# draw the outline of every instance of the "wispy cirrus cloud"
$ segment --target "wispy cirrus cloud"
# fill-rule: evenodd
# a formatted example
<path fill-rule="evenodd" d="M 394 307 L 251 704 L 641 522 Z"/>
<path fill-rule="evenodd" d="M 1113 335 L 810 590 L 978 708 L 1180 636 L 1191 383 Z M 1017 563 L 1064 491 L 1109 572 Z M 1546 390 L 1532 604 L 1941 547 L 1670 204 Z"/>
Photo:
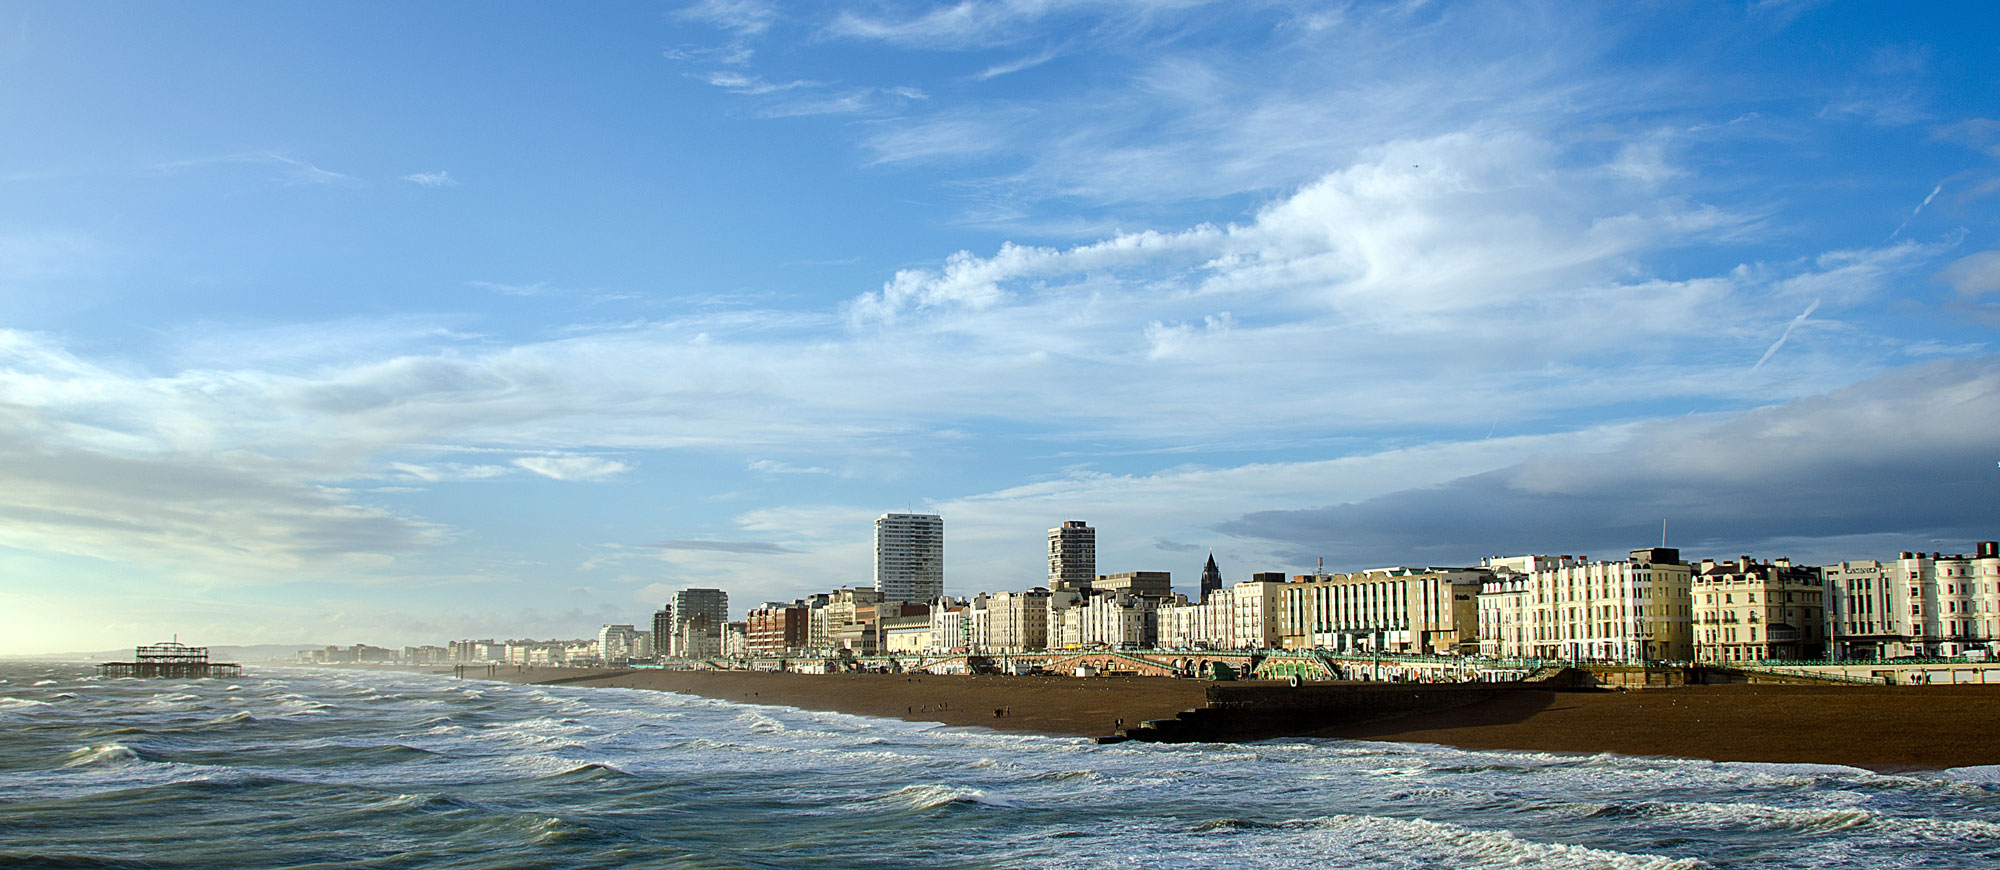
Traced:
<path fill-rule="evenodd" d="M 828 474 L 833 473 L 828 469 L 816 466 L 798 466 L 780 461 L 768 459 L 758 459 L 749 462 L 747 466 L 749 470 L 765 474 L 782 475 L 816 474 Z"/>
<path fill-rule="evenodd" d="M 408 181 L 426 188 L 438 188 L 458 186 L 459 182 L 451 177 L 448 171 L 440 170 L 433 172 L 416 172 L 402 176 L 402 180 Z"/>
<path fill-rule="evenodd" d="M 358 186 L 365 183 L 350 175 L 324 169 L 310 162 L 277 151 L 258 151 L 237 153 L 173 161 L 157 164 L 153 167 L 158 171 L 171 174 L 198 168 L 221 166 L 263 166 L 275 170 L 274 180 L 287 186 Z"/>
<path fill-rule="evenodd" d="M 683 19 L 704 23 L 745 36 L 755 36 L 768 30 L 781 16 L 775 6 L 763 0 L 701 0 L 677 10 L 676 15 Z"/>
<path fill-rule="evenodd" d="M 988 67 L 973 77 L 978 80 L 984 81 L 1012 74 L 1040 66 L 1060 56 L 1060 52 L 1054 46 L 1033 54 L 1026 55 Z"/>
<path fill-rule="evenodd" d="M 858 87 L 802 79 L 773 83 L 758 77 L 731 71 L 712 71 L 698 77 L 711 85 L 735 94 L 764 98 L 756 114 L 768 118 L 893 112 L 912 102 L 929 99 L 922 90 L 910 86 Z"/>
<path fill-rule="evenodd" d="M 656 549 L 757 555 L 795 554 L 801 552 L 775 543 L 748 541 L 691 540 L 667 540 L 646 545 Z"/>
<path fill-rule="evenodd" d="M 805 80 L 797 80 L 785 82 L 768 82 L 758 77 L 734 72 L 711 72 L 702 77 L 708 84 L 734 93 L 748 95 L 760 95 L 781 92 L 802 88 L 823 87 L 822 83 Z"/>
<path fill-rule="evenodd" d="M 538 475 L 560 481 L 602 480 L 630 470 L 631 466 L 623 462 L 591 456 L 571 455 L 540 456 L 519 457 L 513 460 L 514 465 Z"/>
<path fill-rule="evenodd" d="M 544 282 L 518 283 L 508 283 L 484 281 L 467 281 L 467 286 L 475 287 L 508 296 L 524 297 L 545 295 L 551 292 L 554 288 Z"/>
<path fill-rule="evenodd" d="M 409 479 L 426 483 L 452 482 L 487 479 L 514 473 L 518 470 L 505 466 L 485 464 L 390 462 L 387 467 L 391 471 Z"/>
<path fill-rule="evenodd" d="M 960 48 L 1010 44 L 1034 37 L 1034 31 L 1026 25 L 1069 16 L 1090 16 L 1115 27 L 1130 28 L 1156 17 L 1207 5 L 1211 0 L 962 0 L 949 5 L 915 6 L 912 14 L 898 16 L 892 12 L 874 15 L 843 11 L 826 26 L 827 32 L 837 36 L 911 46 Z"/>

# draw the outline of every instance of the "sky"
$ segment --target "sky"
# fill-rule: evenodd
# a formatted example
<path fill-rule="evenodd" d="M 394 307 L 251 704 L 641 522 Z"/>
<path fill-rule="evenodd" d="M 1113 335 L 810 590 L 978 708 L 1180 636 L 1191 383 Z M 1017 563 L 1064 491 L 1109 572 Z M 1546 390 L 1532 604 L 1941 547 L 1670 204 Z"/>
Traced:
<path fill-rule="evenodd" d="M 948 594 L 1024 589 L 1044 582 L 1046 529 L 1079 518 L 1097 528 L 1098 571 L 1167 570 L 1189 591 L 1211 551 L 1231 583 L 1262 571 L 1475 564 L 1484 556 L 1549 552 L 1611 558 L 1664 539 L 1691 558 L 1880 559 L 2000 537 L 2000 8 L 1987 3 L 1353 3 L 1169 0 L 543 2 L 90 4 L 23 0 L 0 11 L 0 655 L 107 649 L 147 642 L 380 644 L 591 636 L 602 622 L 641 622 L 678 587 L 723 587 L 735 609 L 872 581 L 872 519 L 887 511 L 943 515 Z"/>

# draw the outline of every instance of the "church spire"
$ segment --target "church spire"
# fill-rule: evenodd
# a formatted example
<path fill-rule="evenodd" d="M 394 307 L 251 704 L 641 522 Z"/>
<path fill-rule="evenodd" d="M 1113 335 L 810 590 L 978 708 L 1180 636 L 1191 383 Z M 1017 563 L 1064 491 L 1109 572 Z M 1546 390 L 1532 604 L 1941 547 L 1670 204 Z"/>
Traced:
<path fill-rule="evenodd" d="M 1211 592 L 1219 591 L 1223 584 L 1222 578 L 1211 551 L 1208 558 L 1200 579 L 1200 601 L 1206 602 Z"/>

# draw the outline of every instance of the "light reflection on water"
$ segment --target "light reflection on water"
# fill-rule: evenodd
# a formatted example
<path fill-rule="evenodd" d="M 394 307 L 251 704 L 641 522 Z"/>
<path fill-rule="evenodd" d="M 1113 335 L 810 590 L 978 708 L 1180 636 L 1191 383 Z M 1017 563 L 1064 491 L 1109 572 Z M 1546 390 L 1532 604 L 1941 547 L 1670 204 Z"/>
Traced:
<path fill-rule="evenodd" d="M 1849 768 L 1471 751 L 1416 745 L 1300 740 L 1243 745 L 1109 745 L 610 689 L 518 686 L 406 674 L 259 667 L 236 681 L 97 680 L 86 665 L 0 664 L 0 866 L 133 867 L 349 866 L 440 867 L 1338 866 L 1343 867 L 2000 867 L 2000 771 L 1986 767 L 1898 777 Z"/>

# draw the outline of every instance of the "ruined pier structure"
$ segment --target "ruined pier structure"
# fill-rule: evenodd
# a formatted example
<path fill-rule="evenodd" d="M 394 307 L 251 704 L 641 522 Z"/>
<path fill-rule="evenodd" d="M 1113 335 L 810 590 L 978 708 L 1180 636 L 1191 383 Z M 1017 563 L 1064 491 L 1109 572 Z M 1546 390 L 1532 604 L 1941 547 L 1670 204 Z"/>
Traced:
<path fill-rule="evenodd" d="M 147 646 L 140 646 L 135 649 L 135 662 L 104 662 L 98 666 L 100 677 L 177 678 L 235 677 L 243 673 L 240 664 L 210 661 L 208 648 L 188 646 L 174 641 Z"/>

